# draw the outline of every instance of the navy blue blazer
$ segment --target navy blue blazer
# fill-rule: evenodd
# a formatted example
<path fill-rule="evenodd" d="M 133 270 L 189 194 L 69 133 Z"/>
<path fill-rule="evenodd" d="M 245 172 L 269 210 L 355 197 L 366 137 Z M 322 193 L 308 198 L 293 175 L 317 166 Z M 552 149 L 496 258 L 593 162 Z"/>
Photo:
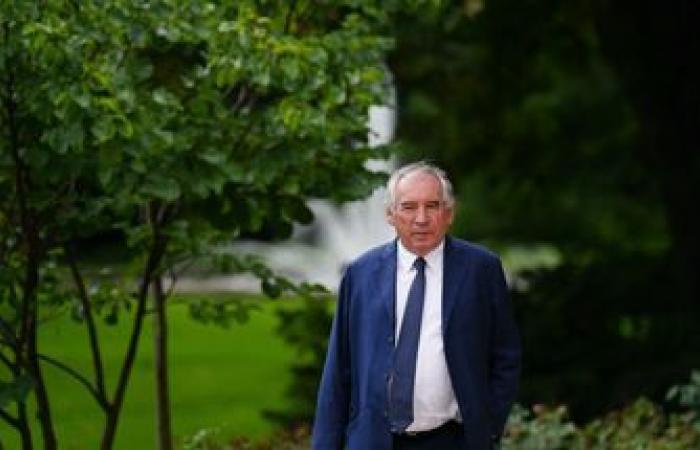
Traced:
<path fill-rule="evenodd" d="M 348 267 L 340 285 L 338 303 L 319 392 L 312 439 L 312 450 L 392 450 L 392 440 L 387 417 L 387 381 L 394 348 L 395 296 L 397 247 L 395 241 L 366 252 Z M 520 370 L 521 350 L 517 329 L 512 315 L 502 267 L 498 257 L 484 248 L 447 236 L 444 249 L 442 326 L 446 360 L 463 423 L 465 435 L 465 450 L 486 450 L 490 448 L 493 436 L 500 436 L 516 394 Z"/>

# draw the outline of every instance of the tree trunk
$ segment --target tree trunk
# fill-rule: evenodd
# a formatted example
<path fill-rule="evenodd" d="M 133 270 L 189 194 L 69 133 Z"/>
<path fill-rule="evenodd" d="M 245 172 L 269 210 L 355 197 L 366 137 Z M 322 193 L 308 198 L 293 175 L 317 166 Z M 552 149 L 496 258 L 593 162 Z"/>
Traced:
<path fill-rule="evenodd" d="M 35 347 L 30 356 L 30 367 L 31 373 L 34 383 L 34 388 L 37 405 L 37 416 L 40 422 L 45 450 L 57 450 L 58 447 L 50 409 L 48 395 L 36 351 Z M 30 345 L 36 345 L 36 342 L 30 342 Z M 36 335 L 31 340 L 36 340 Z"/>
<path fill-rule="evenodd" d="M 133 327 L 117 384 L 113 402 L 106 409 L 106 421 L 99 450 L 112 450 L 115 440 L 118 421 L 124 402 L 127 385 L 130 377 L 137 352 L 139 340 L 141 335 L 149 290 L 156 269 L 160 263 L 166 247 L 166 240 L 156 232 L 154 245 L 149 254 L 136 297 L 137 301 L 137 308 L 135 314 Z"/>
<path fill-rule="evenodd" d="M 43 253 L 43 247 L 38 216 L 30 201 L 31 185 L 29 170 L 21 154 L 20 128 L 18 124 L 18 106 L 16 99 L 15 75 L 13 70 L 9 70 L 4 80 L 3 105 L 6 111 L 8 135 L 12 160 L 14 164 L 14 182 L 17 208 L 19 212 L 20 226 L 26 252 L 26 265 L 22 289 L 21 325 L 18 343 L 18 360 L 23 360 L 27 371 L 32 378 L 37 406 L 37 415 L 41 427 L 45 450 L 57 450 L 57 443 L 49 405 L 49 401 L 38 357 L 37 346 L 37 317 L 38 313 L 37 292 L 40 281 L 39 271 Z M 8 23 L 3 23 L 5 41 L 9 40 L 10 32 Z M 26 359 L 22 354 L 24 350 Z"/>
<path fill-rule="evenodd" d="M 110 450 L 113 448 L 116 435 L 118 421 L 122 408 L 125 396 L 126 389 L 132 370 L 138 347 L 138 343 L 141 333 L 145 312 L 146 294 L 139 295 L 137 309 L 134 320 L 134 324 L 117 385 L 115 397 L 113 403 L 106 408 L 106 421 L 102 437 L 100 448 L 102 450 Z M 144 280 L 143 284 L 145 284 L 147 289 L 148 282 Z"/>
<path fill-rule="evenodd" d="M 132 370 L 138 347 L 138 343 L 141 333 L 144 315 L 145 315 L 145 297 L 139 297 L 138 302 L 137 310 L 135 314 L 134 325 L 120 375 L 117 385 L 114 401 L 105 409 L 106 415 L 106 420 L 101 442 L 100 447 L 101 450 L 111 450 L 114 445 L 119 417 L 121 412 L 125 396 L 126 389 Z"/>
<path fill-rule="evenodd" d="M 33 444 L 31 430 L 28 424 L 26 409 L 26 406 L 23 404 L 18 404 L 18 411 L 19 423 L 18 430 L 21 441 L 21 450 L 33 450 Z"/>
<path fill-rule="evenodd" d="M 157 450 L 172 450 L 172 438 L 168 370 L 168 337 L 166 299 L 162 285 L 162 279 L 159 275 L 154 281 L 154 318 L 153 327 L 154 349 L 155 373 L 156 412 Z"/>
<path fill-rule="evenodd" d="M 26 356 L 27 370 L 32 379 L 37 409 L 37 417 L 40 423 L 45 450 L 57 450 L 57 443 L 48 396 L 38 355 L 38 316 L 37 290 L 39 283 L 39 279 L 38 234 L 35 226 L 23 227 L 29 231 L 26 236 L 29 248 L 24 286 L 24 336 L 21 341 L 26 339 Z"/>

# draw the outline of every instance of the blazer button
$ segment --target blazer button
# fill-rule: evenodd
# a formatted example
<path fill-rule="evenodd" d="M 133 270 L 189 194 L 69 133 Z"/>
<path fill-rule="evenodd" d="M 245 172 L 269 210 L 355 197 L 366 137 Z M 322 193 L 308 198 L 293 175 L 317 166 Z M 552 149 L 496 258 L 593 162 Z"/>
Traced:
<path fill-rule="evenodd" d="M 388 335 L 387 342 L 389 343 L 393 343 L 394 339 L 394 338 L 391 334 L 389 337 Z"/>

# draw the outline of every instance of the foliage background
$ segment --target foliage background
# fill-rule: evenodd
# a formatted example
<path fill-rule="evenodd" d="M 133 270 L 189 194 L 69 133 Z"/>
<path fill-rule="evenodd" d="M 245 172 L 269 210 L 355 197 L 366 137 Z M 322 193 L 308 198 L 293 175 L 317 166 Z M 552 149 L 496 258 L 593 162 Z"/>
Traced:
<path fill-rule="evenodd" d="M 694 80 L 700 73 L 694 54 L 700 41 L 690 24 L 699 17 L 697 5 L 682 0 L 657 9 L 651 2 L 561 1 L 486 1 L 449 2 L 437 13 L 397 22 L 397 48 L 389 60 L 399 91 L 399 136 L 405 144 L 405 159 L 428 158 L 445 167 L 455 181 L 460 203 L 453 233 L 497 248 L 506 258 L 523 251 L 530 256 L 523 265 L 510 267 L 515 283 L 513 297 L 523 335 L 525 354 L 521 400 L 528 403 L 565 401 L 578 421 L 631 401 L 641 393 L 661 401 L 666 390 L 699 365 L 700 333 L 695 319 L 698 315 L 698 210 L 696 206 L 700 160 L 697 135 L 699 98 Z M 546 262 L 532 257 L 542 249 L 554 258 Z"/>

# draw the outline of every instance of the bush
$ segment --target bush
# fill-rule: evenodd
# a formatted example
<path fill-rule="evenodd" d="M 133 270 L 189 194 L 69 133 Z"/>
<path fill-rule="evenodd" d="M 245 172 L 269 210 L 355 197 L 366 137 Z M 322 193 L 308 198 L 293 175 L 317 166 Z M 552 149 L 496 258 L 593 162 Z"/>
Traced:
<path fill-rule="evenodd" d="M 535 405 L 530 411 L 516 404 L 510 415 L 503 440 L 503 450 L 567 450 L 581 448 L 582 438 L 579 429 L 568 419 L 566 407 L 562 406 L 551 408 L 541 405 Z"/>
<path fill-rule="evenodd" d="M 691 411 L 681 414 L 664 414 L 662 408 L 645 398 L 640 398 L 631 405 L 620 411 L 611 412 L 603 418 L 592 421 L 582 432 L 586 441 L 585 449 L 602 450 L 606 449 L 621 450 L 679 450 L 700 449 L 700 427 L 695 413 Z"/>
<path fill-rule="evenodd" d="M 502 450 L 700 450 L 700 372 L 695 371 L 691 376 L 690 384 L 673 387 L 669 392 L 668 398 L 676 401 L 682 410 L 678 412 L 665 412 L 661 406 L 643 397 L 622 409 L 613 411 L 582 426 L 578 426 L 570 419 L 566 406 L 553 406 L 535 405 L 529 410 L 519 405 L 514 407 L 507 424 L 502 444 Z M 216 432 L 208 429 L 199 432 L 185 442 L 182 450 L 307 450 L 310 446 L 310 431 L 308 427 L 299 427 L 276 435 L 267 440 L 256 443 L 244 438 L 236 438 L 225 444 L 217 444 L 214 438 Z"/>
<path fill-rule="evenodd" d="M 198 432 L 190 438 L 186 440 L 183 446 L 183 450 L 308 450 L 310 447 L 310 431 L 308 427 L 297 427 L 277 434 L 268 439 L 254 443 L 250 439 L 243 437 L 236 437 L 225 443 L 220 443 L 217 438 L 218 431 L 212 429 L 205 429 Z"/>
<path fill-rule="evenodd" d="M 689 384 L 675 386 L 670 389 L 667 395 L 667 400 L 675 401 L 681 406 L 695 411 L 700 418 L 700 370 L 696 370 L 691 373 L 690 381 Z"/>
<path fill-rule="evenodd" d="M 566 408 L 562 406 L 551 408 L 537 404 L 530 412 L 516 405 L 509 420 L 503 442 L 503 450 L 681 450 L 700 449 L 700 420 L 697 412 L 691 410 L 681 413 L 666 414 L 660 406 L 643 397 L 623 409 L 608 413 L 602 418 L 596 419 L 581 428 L 569 420 Z"/>

